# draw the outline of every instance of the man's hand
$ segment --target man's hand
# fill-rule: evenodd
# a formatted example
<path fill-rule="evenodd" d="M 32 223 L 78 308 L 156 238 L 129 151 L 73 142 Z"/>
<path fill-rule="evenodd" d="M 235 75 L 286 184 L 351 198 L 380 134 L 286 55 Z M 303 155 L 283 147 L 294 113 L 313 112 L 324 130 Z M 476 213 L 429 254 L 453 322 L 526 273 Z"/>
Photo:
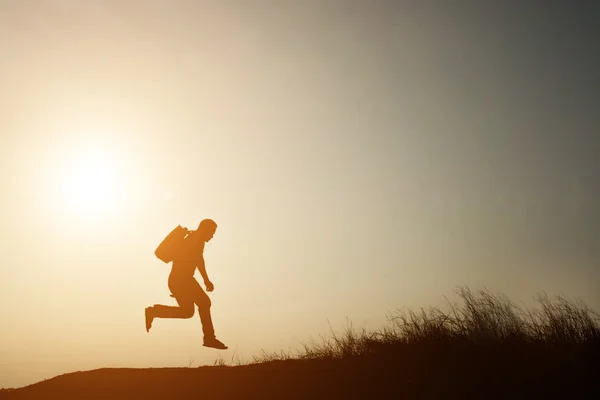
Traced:
<path fill-rule="evenodd" d="M 214 290 L 214 286 L 212 282 L 209 280 L 205 280 L 204 282 L 206 286 L 206 290 L 209 292 L 212 292 Z"/>

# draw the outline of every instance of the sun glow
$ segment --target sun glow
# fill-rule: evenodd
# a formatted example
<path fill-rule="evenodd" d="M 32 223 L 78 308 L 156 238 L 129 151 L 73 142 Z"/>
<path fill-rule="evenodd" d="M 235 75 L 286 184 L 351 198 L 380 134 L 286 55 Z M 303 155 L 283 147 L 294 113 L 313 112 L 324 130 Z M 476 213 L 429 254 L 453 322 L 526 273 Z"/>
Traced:
<path fill-rule="evenodd" d="M 102 216 L 115 210 L 122 200 L 121 172 L 116 159 L 109 152 L 94 148 L 79 150 L 66 164 L 62 180 L 62 196 L 64 204 L 69 211 L 75 212 L 85 217 Z"/>

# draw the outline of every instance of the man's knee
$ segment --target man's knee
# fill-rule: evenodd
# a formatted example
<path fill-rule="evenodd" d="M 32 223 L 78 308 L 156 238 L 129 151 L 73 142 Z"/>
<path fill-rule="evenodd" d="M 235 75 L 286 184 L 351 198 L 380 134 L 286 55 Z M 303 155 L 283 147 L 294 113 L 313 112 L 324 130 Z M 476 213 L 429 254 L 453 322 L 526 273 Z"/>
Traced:
<path fill-rule="evenodd" d="M 208 296 L 204 296 L 198 300 L 197 306 L 199 310 L 204 309 L 210 309 L 212 303 L 211 302 L 210 298 Z"/>
<path fill-rule="evenodd" d="M 183 309 L 183 317 L 187 319 L 191 318 L 194 316 L 195 310 L 193 304 L 190 304 L 192 305 L 186 307 L 182 307 Z"/>

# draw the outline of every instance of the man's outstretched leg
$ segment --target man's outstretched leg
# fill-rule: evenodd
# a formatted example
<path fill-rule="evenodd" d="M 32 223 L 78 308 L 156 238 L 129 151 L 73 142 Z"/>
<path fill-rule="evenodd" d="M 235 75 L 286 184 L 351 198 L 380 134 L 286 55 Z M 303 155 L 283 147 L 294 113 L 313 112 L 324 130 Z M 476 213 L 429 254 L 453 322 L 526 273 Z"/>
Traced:
<path fill-rule="evenodd" d="M 194 301 L 197 306 L 204 335 L 203 346 L 219 349 L 225 349 L 229 348 L 216 338 L 210 311 L 211 305 L 211 300 L 198 283 L 196 283 L 197 287 L 195 291 Z"/>
<path fill-rule="evenodd" d="M 210 308 L 204 308 L 199 306 L 198 309 L 203 330 L 204 337 L 203 342 L 203 346 L 208 347 L 219 349 L 227 349 L 228 347 L 218 340 L 215 335 L 211 316 L 210 312 Z"/>

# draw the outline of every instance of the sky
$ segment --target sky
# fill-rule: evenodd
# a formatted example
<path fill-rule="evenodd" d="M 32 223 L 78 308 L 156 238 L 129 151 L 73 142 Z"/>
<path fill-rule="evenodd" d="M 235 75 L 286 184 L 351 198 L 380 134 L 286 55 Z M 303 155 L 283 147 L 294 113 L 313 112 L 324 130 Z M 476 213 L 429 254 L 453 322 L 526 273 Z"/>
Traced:
<path fill-rule="evenodd" d="M 535 306 L 534 297 L 540 292 L 580 299 L 593 308 L 600 309 L 600 185 L 594 176 L 600 167 L 600 54 L 599 5 L 593 1 L 268 1 L 0 0 L 0 303 L 0 387 L 18 387 L 68 372 L 106 367 L 179 367 L 211 364 L 220 356 L 226 361 L 247 361 L 264 351 L 294 351 L 348 325 L 378 330 L 396 309 L 443 306 L 461 285 L 503 293 L 519 304 Z M 217 337 L 230 347 L 223 352 L 202 347 L 202 332 L 198 316 L 188 320 L 156 320 L 149 334 L 144 329 L 143 308 L 153 304 L 175 304 L 166 285 L 170 267 L 153 256 L 154 248 L 178 224 L 194 229 L 202 218 L 214 218 L 219 230 L 205 249 L 206 270 L 216 289 L 210 294 Z"/>

